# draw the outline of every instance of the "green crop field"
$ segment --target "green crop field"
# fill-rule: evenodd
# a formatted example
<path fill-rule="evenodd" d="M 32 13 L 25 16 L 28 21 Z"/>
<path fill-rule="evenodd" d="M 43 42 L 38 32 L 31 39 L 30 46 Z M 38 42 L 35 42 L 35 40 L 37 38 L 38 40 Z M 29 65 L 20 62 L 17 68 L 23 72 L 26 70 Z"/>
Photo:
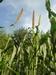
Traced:
<path fill-rule="evenodd" d="M 38 28 L 36 33 L 35 34 L 34 29 L 35 28 L 30 29 L 32 28 L 27 29 L 23 29 L 23 28 L 16 31 L 11 35 L 6 34 L 4 31 L 1 31 L 0 34 L 0 75 L 56 75 L 56 22 L 55 17 L 56 19 L 56 13 L 51 10 L 51 8 L 50 1 L 52 0 L 46 0 L 46 9 L 48 12 L 48 17 L 51 24 L 51 28 L 50 31 L 46 32 L 45 34 L 40 32 L 39 32 Z"/>

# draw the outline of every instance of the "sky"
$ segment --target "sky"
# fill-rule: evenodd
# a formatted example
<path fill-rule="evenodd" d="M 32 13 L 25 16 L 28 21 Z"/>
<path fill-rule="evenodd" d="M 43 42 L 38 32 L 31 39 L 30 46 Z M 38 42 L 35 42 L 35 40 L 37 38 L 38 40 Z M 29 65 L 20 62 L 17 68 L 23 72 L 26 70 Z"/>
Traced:
<path fill-rule="evenodd" d="M 34 9 L 35 13 L 35 25 L 39 24 L 38 23 L 39 16 L 41 15 L 41 19 L 40 26 L 39 27 L 40 31 L 47 32 L 49 29 L 50 31 L 50 25 L 51 27 L 48 17 L 48 13 L 45 7 L 45 0 L 5 0 L 1 3 L 0 4 L 0 26 L 6 27 L 4 29 L 4 30 L 9 33 L 15 31 L 13 30 L 18 29 L 23 27 L 27 28 L 32 26 L 32 13 Z M 10 25 L 14 23 L 16 19 L 16 17 L 19 13 L 22 8 L 24 9 L 23 13 L 24 13 L 21 17 L 19 21 L 18 21 L 14 27 L 10 27 Z M 56 12 L 56 8 L 55 10 L 56 6 L 56 0 L 51 0 L 51 9 L 55 12 Z"/>

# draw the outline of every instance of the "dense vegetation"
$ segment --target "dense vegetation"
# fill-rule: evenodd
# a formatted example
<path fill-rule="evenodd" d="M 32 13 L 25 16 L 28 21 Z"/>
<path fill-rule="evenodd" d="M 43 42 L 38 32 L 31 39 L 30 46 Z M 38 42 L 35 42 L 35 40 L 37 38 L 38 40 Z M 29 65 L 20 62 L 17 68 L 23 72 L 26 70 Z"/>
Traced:
<path fill-rule="evenodd" d="M 55 19 L 56 15 L 51 9 L 50 0 L 46 0 L 46 8 L 48 12 L 48 16 L 51 24 L 51 27 L 50 32 L 48 32 L 45 34 L 40 33 L 38 29 L 36 33 L 35 34 L 34 29 L 29 28 L 29 29 L 26 30 L 24 29 L 19 30 L 13 33 L 13 35 L 7 35 L 6 33 L 2 32 L 0 34 L 0 75 L 56 75 L 56 23 Z"/>

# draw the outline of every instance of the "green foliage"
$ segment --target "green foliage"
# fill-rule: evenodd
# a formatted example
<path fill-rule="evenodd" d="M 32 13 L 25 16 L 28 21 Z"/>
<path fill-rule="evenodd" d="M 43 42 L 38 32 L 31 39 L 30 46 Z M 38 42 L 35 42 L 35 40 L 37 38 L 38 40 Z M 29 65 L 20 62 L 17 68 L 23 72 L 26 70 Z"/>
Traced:
<path fill-rule="evenodd" d="M 0 49 L 3 49 L 5 46 L 8 39 L 8 35 L 5 34 L 7 33 L 1 32 L 0 33 Z"/>
<path fill-rule="evenodd" d="M 20 29 L 14 32 L 14 36 L 12 37 L 16 44 L 19 46 L 20 42 L 22 42 L 22 41 L 24 37 L 27 32 L 27 29 L 26 31 L 23 27 L 22 29 Z"/>
<path fill-rule="evenodd" d="M 46 75 L 48 75 L 46 74 L 50 75 L 52 71 L 53 72 L 55 73 L 56 70 L 55 69 L 56 67 L 54 66 L 55 62 L 54 56 L 52 52 L 53 52 L 51 47 L 52 47 L 51 43 L 52 45 L 50 33 L 47 32 L 46 34 L 37 33 L 37 34 L 33 32 L 35 31 L 32 30 L 28 30 L 27 33 L 22 32 L 22 36 L 24 34 L 24 38 L 19 39 L 21 40 L 18 46 L 18 49 L 17 46 L 14 44 L 16 44 L 14 39 L 15 37 L 18 43 L 18 38 L 21 36 L 17 36 L 20 35 L 20 33 L 16 32 L 19 34 L 18 35 L 13 37 L 13 39 L 11 36 L 11 39 L 9 35 L 9 39 L 8 37 L 9 41 L 9 43 L 8 41 L 6 46 L 8 47 L 4 48 L 4 49 L 1 56 L 0 57 L 1 57 L 0 66 L 1 67 L 0 70 L 0 74 L 3 75 L 1 74 L 5 75 L 3 74 L 7 75 L 11 74 L 9 75 L 15 75 L 13 74 L 18 75 L 18 74 L 21 75 L 34 75 L 32 74 L 37 75 L 38 74 L 39 75 L 43 75 L 41 74 Z M 1 50 L 2 52 L 2 49 Z M 56 59 L 56 56 L 55 57 Z"/>
<path fill-rule="evenodd" d="M 49 12 L 50 10 L 50 5 L 51 7 L 50 3 L 50 0 L 46 0 L 46 8 Z"/>

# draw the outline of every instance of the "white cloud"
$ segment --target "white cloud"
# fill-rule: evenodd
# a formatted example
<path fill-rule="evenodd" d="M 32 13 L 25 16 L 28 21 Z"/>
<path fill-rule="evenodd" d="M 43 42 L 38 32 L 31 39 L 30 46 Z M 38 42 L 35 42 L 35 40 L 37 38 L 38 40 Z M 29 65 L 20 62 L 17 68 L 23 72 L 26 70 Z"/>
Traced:
<path fill-rule="evenodd" d="M 56 12 L 56 4 L 55 4 L 51 7 L 54 12 Z"/>

